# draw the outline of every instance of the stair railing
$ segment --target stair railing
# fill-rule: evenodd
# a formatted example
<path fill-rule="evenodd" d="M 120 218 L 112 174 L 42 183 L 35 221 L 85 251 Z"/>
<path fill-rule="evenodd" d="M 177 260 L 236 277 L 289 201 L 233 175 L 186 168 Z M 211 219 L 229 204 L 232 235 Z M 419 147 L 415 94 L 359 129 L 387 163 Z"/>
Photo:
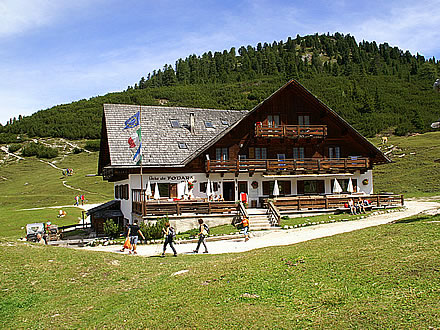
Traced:
<path fill-rule="evenodd" d="M 272 225 L 270 226 L 280 226 L 281 219 L 281 215 L 278 209 L 271 200 L 267 204 L 267 212 L 270 224 Z"/>
<path fill-rule="evenodd" d="M 238 214 L 241 220 L 245 217 L 249 219 L 249 216 L 247 211 L 242 201 L 240 201 L 237 208 Z"/>

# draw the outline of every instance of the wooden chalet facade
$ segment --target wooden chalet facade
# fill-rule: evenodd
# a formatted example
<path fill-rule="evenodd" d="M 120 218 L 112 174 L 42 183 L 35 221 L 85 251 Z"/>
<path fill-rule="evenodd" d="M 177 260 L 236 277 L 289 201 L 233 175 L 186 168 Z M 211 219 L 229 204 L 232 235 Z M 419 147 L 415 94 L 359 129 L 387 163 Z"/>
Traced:
<path fill-rule="evenodd" d="M 150 183 L 153 191 L 157 182 L 161 198 L 178 199 L 189 193 L 192 198 L 205 199 L 208 182 L 213 195 L 228 201 L 238 201 L 242 193 L 247 193 L 249 206 L 260 207 L 262 198 L 271 197 L 276 181 L 281 196 L 320 195 L 332 194 L 335 178 L 346 192 L 350 178 L 357 193 L 373 194 L 372 170 L 374 165 L 390 162 L 386 156 L 333 111 L 314 96 L 295 80 L 291 80 L 252 110 L 242 111 L 137 106 L 104 104 L 101 147 L 98 169 L 105 179 L 115 183 L 115 198 L 121 201 L 121 209 L 126 219 L 132 219 L 134 213 L 139 213 L 139 209 L 134 209 L 135 203 L 141 201 L 140 184 L 140 167 L 133 162 L 126 143 L 129 133 L 124 130 L 124 121 L 141 109 L 143 190 Z M 188 193 L 188 185 L 193 187 Z"/>

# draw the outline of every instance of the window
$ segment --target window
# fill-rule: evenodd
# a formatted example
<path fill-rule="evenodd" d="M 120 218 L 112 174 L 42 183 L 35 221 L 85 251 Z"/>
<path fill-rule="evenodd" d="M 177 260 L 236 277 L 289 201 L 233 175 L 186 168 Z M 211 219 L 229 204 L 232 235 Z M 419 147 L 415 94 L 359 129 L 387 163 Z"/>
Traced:
<path fill-rule="evenodd" d="M 328 150 L 329 158 L 332 159 L 337 159 L 341 158 L 340 147 L 338 146 L 332 146 L 334 147 L 329 147 Z"/>
<path fill-rule="evenodd" d="M 229 160 L 228 148 L 222 147 L 224 148 L 216 148 L 216 160 Z"/>
<path fill-rule="evenodd" d="M 298 124 L 304 126 L 309 126 L 310 124 L 310 115 L 299 115 L 298 118 Z"/>
<path fill-rule="evenodd" d="M 246 160 L 247 158 L 247 156 L 243 154 L 240 154 L 239 156 L 238 154 L 239 160 Z"/>
<path fill-rule="evenodd" d="M 304 147 L 294 147 L 293 150 L 293 159 L 304 159 L 305 157 L 305 152 Z"/>
<path fill-rule="evenodd" d="M 263 147 L 262 148 L 258 147 L 256 147 L 255 150 L 255 159 L 267 159 L 267 148 Z"/>
<path fill-rule="evenodd" d="M 179 149 L 188 149 L 187 144 L 184 142 L 178 142 L 178 145 Z"/>
<path fill-rule="evenodd" d="M 208 128 L 214 128 L 213 123 L 210 121 L 205 121 L 205 127 Z"/>
<path fill-rule="evenodd" d="M 280 196 L 283 195 L 290 195 L 291 193 L 291 181 L 288 181 L 278 180 L 278 185 Z M 275 181 L 263 181 L 263 195 L 269 195 L 269 196 L 273 195 L 273 193 Z"/>
<path fill-rule="evenodd" d="M 211 182 L 212 184 L 212 189 L 211 193 L 220 191 L 219 190 L 220 186 L 221 185 L 217 182 Z M 200 192 L 202 193 L 206 193 L 207 187 L 207 182 L 200 182 Z"/>
<path fill-rule="evenodd" d="M 342 192 L 347 193 L 348 193 L 348 189 L 349 179 L 337 179 L 342 189 Z M 354 193 L 355 192 L 357 192 L 357 179 L 352 179 L 352 184 Z M 334 183 L 335 179 L 332 179 L 331 182 L 331 191 L 333 194 Z"/>
<path fill-rule="evenodd" d="M 297 181 L 297 190 L 298 194 L 324 194 L 325 192 L 325 181 L 323 180 L 305 180 L 301 181 Z"/>
<path fill-rule="evenodd" d="M 170 121 L 172 129 L 173 128 L 180 128 L 180 124 L 179 120 L 175 119 L 171 119 Z"/>
<path fill-rule="evenodd" d="M 275 128 L 279 127 L 280 123 L 280 116 L 278 115 L 268 115 L 267 119 L 268 121 L 268 127 L 273 127 Z"/>
<path fill-rule="evenodd" d="M 115 186 L 115 199 L 123 199 L 128 200 L 129 189 L 129 185 L 127 184 L 123 185 L 119 185 Z"/>
<path fill-rule="evenodd" d="M 222 125 L 224 125 L 229 126 L 229 122 L 227 120 L 223 120 L 221 121 Z"/>

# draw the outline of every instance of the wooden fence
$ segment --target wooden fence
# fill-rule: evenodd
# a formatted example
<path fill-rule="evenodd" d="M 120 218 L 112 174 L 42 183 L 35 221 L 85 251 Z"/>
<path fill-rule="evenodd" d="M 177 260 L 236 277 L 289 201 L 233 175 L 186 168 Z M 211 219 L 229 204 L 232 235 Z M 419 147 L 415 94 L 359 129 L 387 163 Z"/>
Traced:
<path fill-rule="evenodd" d="M 370 201 L 370 207 L 389 207 L 393 206 L 395 207 L 404 205 L 404 200 L 403 195 L 382 195 L 379 194 L 375 195 L 370 195 L 360 196 L 346 195 L 338 196 L 334 195 L 328 196 L 305 196 L 285 197 L 275 198 L 272 203 L 281 211 L 315 209 L 339 209 L 346 208 L 346 205 L 351 198 L 355 203 L 360 199 Z"/>
<path fill-rule="evenodd" d="M 327 134 L 327 125 L 310 125 L 306 126 L 296 125 L 283 125 L 276 127 L 272 127 L 260 125 L 256 125 L 255 130 L 255 135 L 258 137 L 273 138 L 280 138 L 284 137 L 289 138 L 324 138 Z"/>
<path fill-rule="evenodd" d="M 333 159 L 315 158 L 293 159 L 260 159 L 214 160 L 206 160 L 206 172 L 251 172 L 255 171 L 272 172 L 279 172 L 284 171 L 288 172 L 342 170 L 360 170 L 369 168 L 369 158 L 354 157 L 349 158 Z"/>
<path fill-rule="evenodd" d="M 212 214 L 231 213 L 237 211 L 237 204 L 234 202 L 214 202 L 192 201 L 169 201 L 171 202 L 163 201 L 146 201 L 144 204 L 144 215 L 155 215 L 159 216 L 168 215 L 179 215 L 191 213 L 198 214 Z M 142 206 L 141 202 L 133 201 L 132 204 L 132 212 L 138 214 L 142 214 Z"/>

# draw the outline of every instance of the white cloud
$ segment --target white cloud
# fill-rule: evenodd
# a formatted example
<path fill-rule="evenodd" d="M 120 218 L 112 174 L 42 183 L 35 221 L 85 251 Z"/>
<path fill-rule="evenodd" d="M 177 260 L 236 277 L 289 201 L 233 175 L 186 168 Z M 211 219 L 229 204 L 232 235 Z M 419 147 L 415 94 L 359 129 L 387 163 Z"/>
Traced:
<path fill-rule="evenodd" d="M 405 50 L 409 50 L 414 54 L 418 52 L 430 57 L 438 53 L 440 36 L 439 22 L 440 12 L 440 7 L 437 1 L 418 1 L 407 5 L 397 2 L 393 6 L 388 12 L 375 15 L 366 19 L 362 22 L 350 26 L 346 26 L 344 30 L 356 36 L 359 41 L 363 39 L 372 41 L 385 42 Z"/>
<path fill-rule="evenodd" d="M 47 0 L 2 0 L 0 3 L 0 37 L 10 37 L 37 28 L 49 25 L 60 18 L 63 15 L 69 13 L 70 10 L 81 7 L 88 4 L 90 1 L 82 0 L 59 0 L 55 1 Z"/>

